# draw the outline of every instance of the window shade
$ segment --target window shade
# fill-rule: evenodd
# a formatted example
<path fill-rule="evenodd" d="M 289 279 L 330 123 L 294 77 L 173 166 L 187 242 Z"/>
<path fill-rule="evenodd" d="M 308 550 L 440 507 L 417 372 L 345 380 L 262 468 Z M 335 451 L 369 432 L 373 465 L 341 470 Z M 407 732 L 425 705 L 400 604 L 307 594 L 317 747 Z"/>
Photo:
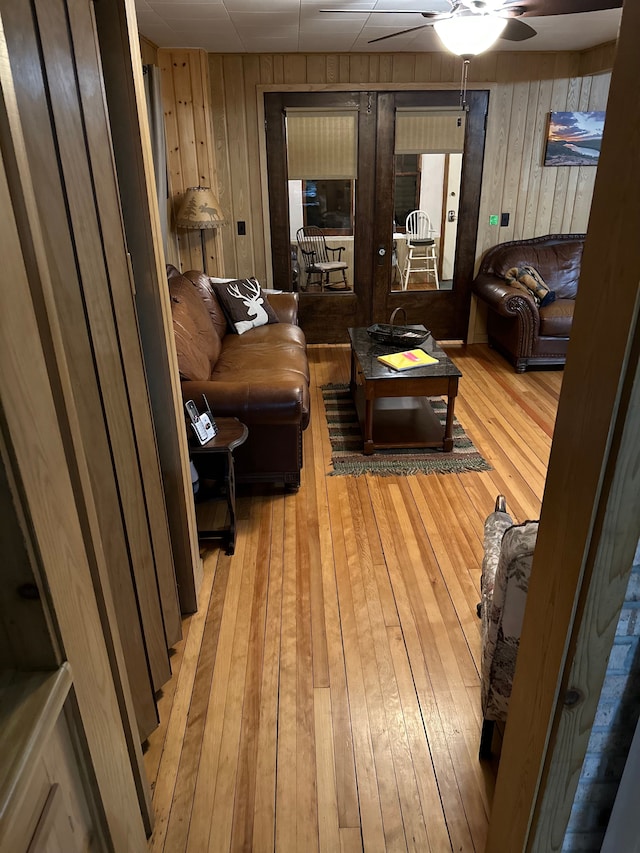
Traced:
<path fill-rule="evenodd" d="M 395 154 L 444 153 L 462 152 L 464 147 L 465 119 L 467 114 L 461 110 L 425 109 L 401 109 L 396 110 L 396 129 Z"/>
<path fill-rule="evenodd" d="M 325 110 L 297 109 L 287 108 L 286 113 L 286 125 L 288 176 L 289 180 L 306 179 L 355 179 L 357 175 L 357 124 L 358 114 L 356 110 Z"/>

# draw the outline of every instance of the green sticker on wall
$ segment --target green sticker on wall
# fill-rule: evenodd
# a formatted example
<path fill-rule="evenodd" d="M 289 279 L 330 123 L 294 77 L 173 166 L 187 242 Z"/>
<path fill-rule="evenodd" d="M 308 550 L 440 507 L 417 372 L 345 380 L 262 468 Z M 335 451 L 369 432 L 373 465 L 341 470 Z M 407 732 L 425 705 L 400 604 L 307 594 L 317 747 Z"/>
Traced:
<path fill-rule="evenodd" d="M 499 216 L 497 215 L 490 215 L 489 220 L 489 225 L 493 226 L 497 226 L 499 223 Z"/>

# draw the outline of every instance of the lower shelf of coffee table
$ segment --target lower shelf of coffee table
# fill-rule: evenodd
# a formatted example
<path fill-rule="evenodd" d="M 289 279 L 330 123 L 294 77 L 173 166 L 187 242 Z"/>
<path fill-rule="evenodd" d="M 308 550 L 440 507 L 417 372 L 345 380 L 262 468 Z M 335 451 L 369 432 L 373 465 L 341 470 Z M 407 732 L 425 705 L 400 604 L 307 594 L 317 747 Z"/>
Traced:
<path fill-rule="evenodd" d="M 375 449 L 428 448 L 442 448 L 444 437 L 444 427 L 426 397 L 390 397 L 374 399 L 373 426 L 373 444 Z M 361 387 L 356 391 L 356 407 L 362 432 L 364 437 L 364 420 L 365 404 L 364 393 Z"/>

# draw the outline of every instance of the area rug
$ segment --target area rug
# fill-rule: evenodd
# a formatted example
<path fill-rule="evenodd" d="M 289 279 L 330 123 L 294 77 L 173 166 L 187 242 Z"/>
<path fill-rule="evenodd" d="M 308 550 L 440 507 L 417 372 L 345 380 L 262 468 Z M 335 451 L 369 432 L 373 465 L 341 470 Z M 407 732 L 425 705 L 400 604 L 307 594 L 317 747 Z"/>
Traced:
<path fill-rule="evenodd" d="M 490 466 L 478 452 L 455 417 L 453 427 L 454 449 L 450 452 L 430 448 L 381 450 L 367 456 L 362 453 L 362 436 L 355 406 L 347 384 L 329 384 L 321 387 L 329 431 L 332 453 L 333 475 L 344 475 L 357 476 L 365 474 L 384 476 L 438 473 L 442 474 L 492 470 Z M 446 403 L 441 397 L 430 398 L 431 404 L 444 427 L 446 416 Z"/>

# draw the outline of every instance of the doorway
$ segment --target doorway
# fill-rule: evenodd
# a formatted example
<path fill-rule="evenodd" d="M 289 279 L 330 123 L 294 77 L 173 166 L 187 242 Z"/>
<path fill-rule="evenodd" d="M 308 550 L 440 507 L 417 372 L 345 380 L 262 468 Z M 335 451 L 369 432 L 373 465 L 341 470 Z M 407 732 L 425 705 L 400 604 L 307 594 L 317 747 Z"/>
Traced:
<path fill-rule="evenodd" d="M 387 321 L 395 308 L 402 307 L 408 323 L 424 323 L 439 340 L 464 340 L 467 333 L 479 211 L 488 91 L 468 91 L 462 110 L 458 91 L 267 93 L 265 99 L 269 200 L 274 280 L 276 288 L 299 291 L 300 321 L 309 342 L 345 342 L 348 327 Z M 434 237 L 433 264 L 437 274 L 424 273 L 418 264 L 406 265 L 410 247 L 406 216 L 413 210 L 427 210 Z M 323 277 L 309 246 L 300 241 L 308 230 L 319 230 L 329 251 L 325 259 L 342 267 Z"/>

